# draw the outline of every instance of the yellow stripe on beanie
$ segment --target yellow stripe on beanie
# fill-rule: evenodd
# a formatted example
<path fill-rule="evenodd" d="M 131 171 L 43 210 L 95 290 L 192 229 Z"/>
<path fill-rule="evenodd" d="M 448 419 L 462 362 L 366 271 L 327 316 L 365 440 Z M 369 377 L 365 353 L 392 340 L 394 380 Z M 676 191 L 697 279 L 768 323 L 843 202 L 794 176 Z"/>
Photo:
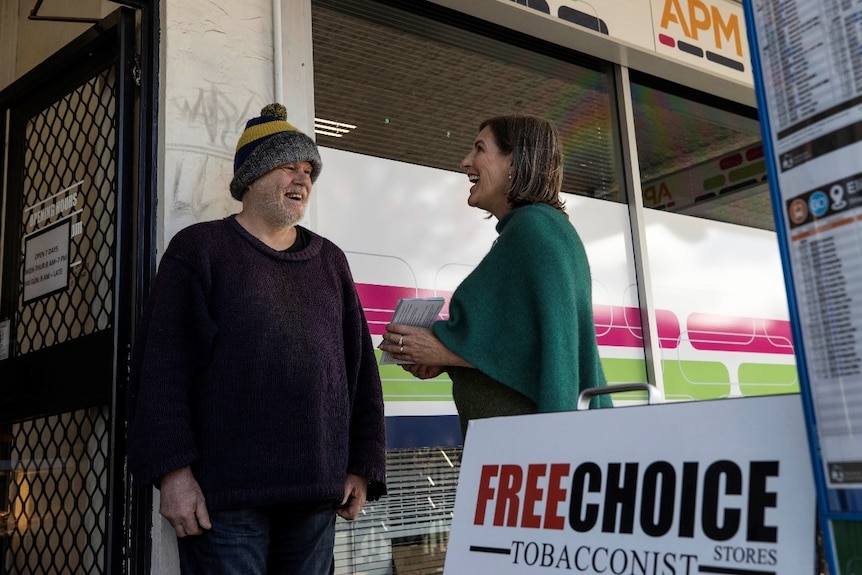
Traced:
<path fill-rule="evenodd" d="M 312 183 L 316 180 L 322 167 L 321 157 L 314 141 L 287 121 L 287 111 L 283 105 L 276 103 L 264 106 L 259 117 L 249 119 L 237 143 L 234 159 L 234 176 L 230 183 L 231 196 L 241 201 L 244 191 L 253 181 L 279 166 L 287 163 L 307 161 L 313 166 L 310 176 Z"/>
<path fill-rule="evenodd" d="M 284 120 L 275 119 L 275 120 L 251 126 L 245 129 L 237 143 L 236 150 L 238 150 L 245 145 L 260 139 L 280 132 L 289 131 L 299 131 L 295 126 Z"/>

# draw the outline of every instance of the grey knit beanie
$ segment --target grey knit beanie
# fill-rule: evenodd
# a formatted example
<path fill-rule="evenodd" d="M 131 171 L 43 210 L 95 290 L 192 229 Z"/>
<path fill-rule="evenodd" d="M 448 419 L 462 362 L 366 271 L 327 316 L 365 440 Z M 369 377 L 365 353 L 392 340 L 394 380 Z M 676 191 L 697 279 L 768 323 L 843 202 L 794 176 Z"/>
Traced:
<path fill-rule="evenodd" d="M 240 200 L 245 189 L 253 182 L 266 173 L 282 165 L 293 162 L 308 161 L 312 166 L 311 181 L 316 180 L 322 168 L 322 163 L 315 141 L 286 121 L 287 115 L 285 107 L 275 102 L 262 108 L 260 116 L 249 120 L 237 143 L 234 164 L 234 175 L 230 185 L 230 193 L 235 199 Z"/>

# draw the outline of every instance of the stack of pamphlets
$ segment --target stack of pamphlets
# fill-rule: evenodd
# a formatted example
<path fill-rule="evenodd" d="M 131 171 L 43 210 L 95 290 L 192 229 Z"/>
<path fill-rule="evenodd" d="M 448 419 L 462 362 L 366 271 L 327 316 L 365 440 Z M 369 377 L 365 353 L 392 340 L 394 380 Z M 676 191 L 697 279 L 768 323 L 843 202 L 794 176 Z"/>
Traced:
<path fill-rule="evenodd" d="M 438 315 L 444 303 L 444 297 L 428 297 L 418 298 L 403 298 L 398 301 L 391 323 L 429 328 L 438 319 Z M 384 351 L 381 356 L 380 364 L 409 364 L 414 362 L 395 359 L 391 353 Z"/>

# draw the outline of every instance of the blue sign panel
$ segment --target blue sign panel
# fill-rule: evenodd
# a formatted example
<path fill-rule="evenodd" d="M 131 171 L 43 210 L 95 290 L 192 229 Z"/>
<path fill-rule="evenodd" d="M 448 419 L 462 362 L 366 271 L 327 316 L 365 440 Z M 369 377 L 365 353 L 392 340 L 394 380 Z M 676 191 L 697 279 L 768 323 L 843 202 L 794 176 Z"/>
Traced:
<path fill-rule="evenodd" d="M 806 422 L 818 496 L 819 512 L 830 571 L 833 575 L 862 573 L 862 49 L 862 5 L 840 0 L 753 0 L 744 2 L 754 78 L 768 170 L 768 178 L 787 287 Z"/>

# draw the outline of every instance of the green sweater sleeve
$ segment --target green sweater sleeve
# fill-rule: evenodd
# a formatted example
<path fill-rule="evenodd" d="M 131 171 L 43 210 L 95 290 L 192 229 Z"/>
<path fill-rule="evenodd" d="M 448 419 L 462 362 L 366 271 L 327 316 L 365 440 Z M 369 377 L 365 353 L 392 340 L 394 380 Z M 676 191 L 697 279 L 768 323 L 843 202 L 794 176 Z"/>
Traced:
<path fill-rule="evenodd" d="M 455 291 L 450 302 L 448 320 L 437 322 L 432 329 L 442 343 L 490 377 L 515 389 L 533 400 L 539 412 L 575 410 L 580 390 L 606 384 L 598 353 L 592 310 L 590 269 L 583 245 L 567 217 L 548 205 L 540 204 L 514 209 L 498 223 L 499 237 L 487 255 Z M 599 396 L 592 405 L 610 406 L 608 396 Z"/>

